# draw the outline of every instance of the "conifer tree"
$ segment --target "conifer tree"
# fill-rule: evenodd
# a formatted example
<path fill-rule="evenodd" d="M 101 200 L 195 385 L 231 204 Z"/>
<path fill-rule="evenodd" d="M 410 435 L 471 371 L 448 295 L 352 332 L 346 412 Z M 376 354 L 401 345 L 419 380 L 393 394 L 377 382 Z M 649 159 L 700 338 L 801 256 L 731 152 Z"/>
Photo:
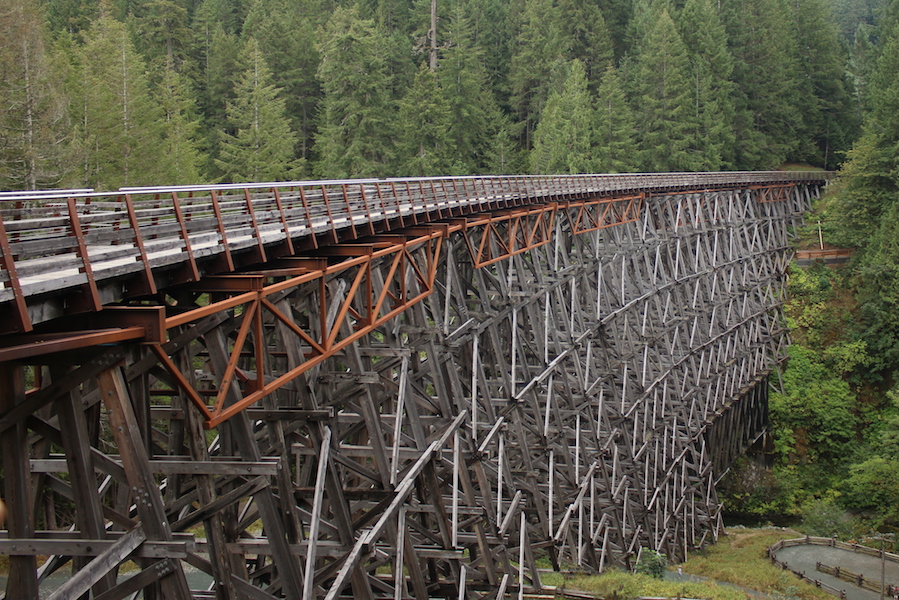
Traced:
<path fill-rule="evenodd" d="M 569 64 L 569 73 L 560 92 L 553 92 L 546 104 L 535 134 L 534 146 L 530 154 L 531 172 L 536 174 L 583 173 L 592 171 L 591 144 L 594 138 L 594 117 L 585 69 L 582 63 L 575 59 Z"/>
<path fill-rule="evenodd" d="M 137 42 L 137 47 L 148 63 L 170 68 L 180 69 L 186 58 L 190 38 L 189 15 L 186 0 L 149 0 L 135 4 L 131 20 L 135 34 L 134 38 Z"/>
<path fill-rule="evenodd" d="M 567 58 L 580 60 L 586 70 L 591 91 L 596 91 L 606 66 L 613 58 L 612 41 L 599 5 L 587 0 L 558 0 L 558 14 L 560 22 L 560 33 L 567 49 Z"/>
<path fill-rule="evenodd" d="M 469 22 L 461 6 L 456 5 L 452 13 L 452 18 L 446 30 L 445 38 L 448 46 L 440 59 L 437 72 L 445 98 L 452 115 L 448 134 L 456 150 L 455 167 L 465 174 L 479 174 L 492 171 L 494 154 L 508 152 L 511 140 L 500 139 L 508 136 L 508 124 L 490 88 L 488 75 L 482 61 L 481 49 L 471 42 Z"/>
<path fill-rule="evenodd" d="M 792 0 L 792 13 L 798 36 L 798 79 L 801 83 L 802 119 L 803 129 L 797 133 L 803 137 L 802 158 L 813 164 L 829 168 L 835 168 L 840 158 L 855 137 L 858 125 L 846 73 L 846 58 L 830 8 L 830 3 L 822 0 Z"/>
<path fill-rule="evenodd" d="M 835 224 L 834 236 L 835 242 L 851 247 L 862 248 L 887 237 L 895 237 L 895 221 L 884 217 L 892 208 L 899 205 L 899 83 L 896 74 L 899 70 L 899 23 L 884 43 L 871 75 L 870 90 L 870 110 L 866 115 L 863 134 L 848 154 L 848 159 L 842 170 L 838 191 L 829 211 L 831 222 Z M 880 229 L 884 230 L 881 236 L 874 235 Z M 895 261 L 899 265 L 899 251 Z"/>
<path fill-rule="evenodd" d="M 431 72 L 427 64 L 422 63 L 413 85 L 401 102 L 399 113 L 400 131 L 398 147 L 398 156 L 401 167 L 401 175 L 412 176 L 430 176 L 450 174 L 456 154 L 455 147 L 449 134 L 452 121 L 451 110 L 439 85 L 435 73 Z"/>
<path fill-rule="evenodd" d="M 559 27 L 557 8 L 551 0 L 526 0 L 521 33 L 517 38 L 513 56 L 510 67 L 510 80 L 512 95 L 512 105 L 517 115 L 517 119 L 523 128 L 522 139 L 526 148 L 530 147 L 532 134 L 553 84 L 564 70 L 566 48 Z"/>
<path fill-rule="evenodd" d="M 731 167 L 736 157 L 734 148 L 736 141 L 733 130 L 734 109 L 731 96 L 734 87 L 730 80 L 733 70 L 733 60 L 726 43 L 726 32 L 711 0 L 687 0 L 679 15 L 681 33 L 687 48 L 690 62 L 690 79 L 692 91 L 692 119 L 695 129 L 692 135 L 697 142 L 697 149 L 703 170 L 718 170 Z"/>
<path fill-rule="evenodd" d="M 197 21 L 198 31 L 198 45 L 201 49 L 198 61 L 202 67 L 194 71 L 198 103 L 205 134 L 205 145 L 208 161 L 204 170 L 210 174 L 215 172 L 216 168 L 213 161 L 218 154 L 220 139 L 218 132 L 226 128 L 227 118 L 226 104 L 234 98 L 234 84 L 241 72 L 239 64 L 240 46 L 238 37 L 225 29 L 222 23 L 201 18 Z"/>
<path fill-rule="evenodd" d="M 734 62 L 734 80 L 735 132 L 738 141 L 736 167 L 742 169 L 760 169 L 777 167 L 793 154 L 797 144 L 795 132 L 801 129 L 800 100 L 797 79 L 797 59 L 791 17 L 783 0 L 720 0 Z"/>
<path fill-rule="evenodd" d="M 186 94 L 182 78 L 171 65 L 165 70 L 159 87 L 158 96 L 164 119 L 162 129 L 164 152 L 171 164 L 171 177 L 169 181 L 160 181 L 159 184 L 194 184 L 201 183 L 200 169 L 205 159 L 200 152 L 197 137 L 200 122 L 193 111 L 193 99 Z"/>
<path fill-rule="evenodd" d="M 663 9 L 641 44 L 639 54 L 635 57 L 634 68 L 635 101 L 639 118 L 639 131 L 644 169 L 652 171 L 691 171 L 701 169 L 702 163 L 698 149 L 699 141 L 696 136 L 697 126 L 692 108 L 693 97 L 691 91 L 687 50 L 667 10 Z"/>
<path fill-rule="evenodd" d="M 285 102 L 271 82 L 271 76 L 255 38 L 250 38 L 245 47 L 243 61 L 246 69 L 235 90 L 236 94 L 234 101 L 229 103 L 227 108 L 229 131 L 221 131 L 220 156 L 214 161 L 223 174 L 223 179 L 228 182 L 249 181 L 280 181 L 294 178 L 298 165 L 293 156 L 296 135 L 291 130 L 285 111 Z"/>
<path fill-rule="evenodd" d="M 381 34 L 372 21 L 360 18 L 357 9 L 338 7 L 329 19 L 320 48 L 322 60 L 317 73 L 324 92 L 321 108 L 321 120 L 316 138 L 316 149 L 319 159 L 313 170 L 318 176 L 330 178 L 385 176 L 391 173 L 394 166 L 394 132 L 397 106 L 385 84 L 390 76 L 384 54 Z"/>
<path fill-rule="evenodd" d="M 71 184 L 77 187 L 89 187 L 106 190 L 131 185 L 148 185 L 172 180 L 171 163 L 164 151 L 162 127 L 163 117 L 159 104 L 150 98 L 146 65 L 133 48 L 124 25 L 107 15 L 100 18 L 87 34 L 86 42 L 78 57 L 79 63 L 75 71 L 72 110 L 76 126 L 73 143 L 79 159 Z"/>
<path fill-rule="evenodd" d="M 6 1 L 0 12 L 0 105 L 0 189 L 32 189 L 56 185 L 62 175 L 62 149 L 67 121 L 66 107 L 61 82 L 45 50 L 41 15 L 32 3 L 19 0 Z"/>
<path fill-rule="evenodd" d="M 273 74 L 273 84 L 281 90 L 291 122 L 291 128 L 298 133 L 299 141 L 296 154 L 306 160 L 309 156 L 313 141 L 315 112 L 322 95 L 321 86 L 316 76 L 320 57 L 316 46 L 317 34 L 316 29 L 324 24 L 325 14 L 319 0 L 305 0 L 289 3 L 285 0 L 255 0 L 244 24 L 244 35 L 250 35 L 259 40 L 261 50 Z"/>
<path fill-rule="evenodd" d="M 462 12 L 466 17 L 470 44 L 477 52 L 484 66 L 489 86 L 499 103 L 507 104 L 510 92 L 508 78 L 513 49 L 517 35 L 517 20 L 513 15 L 523 14 L 523 0 L 456 0 L 454 10 L 451 14 L 451 26 L 454 30 L 457 26 L 456 12 Z M 450 45 L 455 44 L 455 35 L 450 32 L 448 39 Z"/>
<path fill-rule="evenodd" d="M 595 107 L 596 120 L 595 129 L 596 138 L 594 144 L 594 168 L 596 172 L 605 173 L 632 172 L 639 170 L 642 165 L 642 160 L 638 151 L 635 119 L 627 100 L 616 69 L 613 65 L 609 64 L 602 78 Z"/>

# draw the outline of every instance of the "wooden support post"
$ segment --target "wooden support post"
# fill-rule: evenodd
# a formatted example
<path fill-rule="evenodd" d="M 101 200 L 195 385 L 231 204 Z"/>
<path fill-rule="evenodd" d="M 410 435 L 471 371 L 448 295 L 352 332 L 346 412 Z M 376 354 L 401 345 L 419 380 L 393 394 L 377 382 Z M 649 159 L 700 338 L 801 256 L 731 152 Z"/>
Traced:
<path fill-rule="evenodd" d="M 101 372 L 98 377 L 99 389 L 128 480 L 130 500 L 135 503 L 147 540 L 172 541 L 172 532 L 164 512 L 162 496 L 151 471 L 145 445 L 131 403 L 120 366 L 114 366 Z M 189 600 L 191 596 L 183 570 L 179 563 L 172 573 L 162 578 L 151 587 L 158 585 L 165 600 Z"/>
<path fill-rule="evenodd" d="M 7 528 L 11 538 L 32 538 L 34 532 L 33 517 L 30 511 L 30 482 L 29 459 L 25 425 L 22 421 L 0 433 L 0 447 L 3 457 L 4 489 L 4 499 L 8 513 L 7 520 Z M 24 600 L 38 600 L 38 584 L 36 574 L 37 565 L 35 556 L 11 554 L 9 558 L 9 574 L 6 591 L 6 598 L 20 598 Z M 0 363 L 0 411 L 6 413 L 25 401 L 25 384 L 22 366 L 14 363 Z"/>

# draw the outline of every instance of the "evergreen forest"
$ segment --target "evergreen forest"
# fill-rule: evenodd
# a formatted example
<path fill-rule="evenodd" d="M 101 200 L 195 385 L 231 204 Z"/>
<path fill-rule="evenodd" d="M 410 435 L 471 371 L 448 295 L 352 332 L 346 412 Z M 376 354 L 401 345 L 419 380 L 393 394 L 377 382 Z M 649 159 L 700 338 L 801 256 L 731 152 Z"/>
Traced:
<path fill-rule="evenodd" d="M 360 177 L 657 171 L 758 170 L 796 163 L 835 169 L 857 137 L 869 95 L 871 66 L 882 45 L 876 18 L 878 0 L 1 0 L 0 11 L 0 189 L 85 188 L 112 190 L 125 186 Z"/>
<path fill-rule="evenodd" d="M 806 245 L 825 243 L 856 250 L 848 266 L 792 269 L 788 313 L 795 343 L 771 400 L 774 435 L 771 471 L 748 459 L 736 467 L 723 490 L 727 510 L 763 516 L 801 515 L 812 533 L 849 535 L 899 526 L 899 190 L 899 0 L 0 0 L 0 189 L 85 188 L 112 190 L 124 186 L 396 176 L 771 169 L 793 165 L 841 171 L 803 233 Z"/>

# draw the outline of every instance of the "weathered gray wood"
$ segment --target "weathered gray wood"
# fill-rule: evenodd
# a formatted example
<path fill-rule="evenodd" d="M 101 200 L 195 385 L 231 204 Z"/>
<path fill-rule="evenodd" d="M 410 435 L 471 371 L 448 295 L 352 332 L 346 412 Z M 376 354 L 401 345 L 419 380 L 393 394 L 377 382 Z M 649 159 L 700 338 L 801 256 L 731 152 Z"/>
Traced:
<path fill-rule="evenodd" d="M 0 447 L 3 453 L 4 497 L 8 513 L 7 526 L 10 535 L 16 538 L 29 538 L 34 530 L 29 499 L 29 476 L 27 468 L 28 448 L 24 424 L 21 422 L 0 432 Z M 7 580 L 6 593 L 7 598 L 17 597 L 26 600 L 38 600 L 38 585 L 35 571 L 37 566 L 34 556 L 14 554 L 15 550 L 9 552 L 9 576 Z M 23 369 L 21 365 L 0 362 L 0 411 L 9 415 L 16 407 L 25 403 L 25 394 Z"/>
<path fill-rule="evenodd" d="M 64 600 L 77 597 L 86 592 L 139 547 L 146 538 L 142 528 L 138 527 L 114 542 L 105 550 L 51 594 L 48 600 Z"/>

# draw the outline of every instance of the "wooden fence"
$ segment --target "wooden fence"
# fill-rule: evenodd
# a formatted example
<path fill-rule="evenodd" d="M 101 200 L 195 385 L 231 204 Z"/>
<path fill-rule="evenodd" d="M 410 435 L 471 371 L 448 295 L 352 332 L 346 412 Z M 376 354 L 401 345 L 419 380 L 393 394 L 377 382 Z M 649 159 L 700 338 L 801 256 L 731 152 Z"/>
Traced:
<path fill-rule="evenodd" d="M 767 553 L 773 564 L 785 570 L 789 570 L 802 579 L 824 590 L 841 598 L 846 599 L 845 591 L 808 576 L 803 572 L 792 569 L 787 562 L 779 561 L 775 556 L 776 552 L 784 548 L 805 545 L 827 546 L 862 554 L 885 560 L 899 563 L 899 555 L 881 550 L 868 547 L 855 543 L 842 542 L 833 538 L 806 536 L 801 538 L 782 540 L 771 546 L 767 549 Z M 862 576 L 838 567 L 829 567 L 818 562 L 815 566 L 817 570 L 829 574 L 876 592 L 881 592 L 880 584 L 874 584 Z M 886 587 L 891 597 L 897 588 L 891 585 Z M 836 570 L 837 574 L 827 569 Z"/>

